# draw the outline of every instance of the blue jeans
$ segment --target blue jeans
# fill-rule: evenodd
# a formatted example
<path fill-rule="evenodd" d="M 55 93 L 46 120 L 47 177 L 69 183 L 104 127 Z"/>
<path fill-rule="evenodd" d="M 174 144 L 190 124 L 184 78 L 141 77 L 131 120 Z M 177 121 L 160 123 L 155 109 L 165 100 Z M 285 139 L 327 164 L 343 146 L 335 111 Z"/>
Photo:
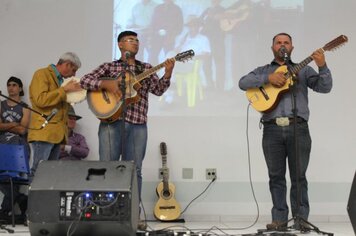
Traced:
<path fill-rule="evenodd" d="M 34 174 L 40 161 L 45 160 L 57 160 L 59 159 L 60 151 L 60 144 L 56 144 L 45 142 L 39 141 L 35 141 L 30 143 L 31 151 L 31 156 L 33 156 L 33 163 L 31 168 L 31 172 L 33 176 Z"/>
<path fill-rule="evenodd" d="M 147 140 L 147 124 L 133 124 L 125 122 L 125 127 L 124 131 L 125 133 L 124 148 L 122 142 L 122 126 L 123 122 L 120 120 L 112 123 L 106 123 L 102 122 L 100 123 L 98 137 L 99 135 L 99 153 L 101 161 L 110 161 L 117 160 L 128 161 L 132 161 L 135 163 L 136 167 L 138 186 L 139 198 L 141 201 L 142 177 L 142 165 L 146 150 Z"/>
<path fill-rule="evenodd" d="M 281 127 L 274 124 L 264 124 L 263 135 L 263 149 L 266 163 L 268 168 L 269 180 L 269 186 L 273 202 L 272 215 L 272 220 L 284 222 L 288 220 L 288 215 L 289 211 L 286 199 L 287 190 L 285 177 L 287 160 L 290 174 L 291 183 L 290 198 L 292 213 L 293 217 L 298 215 L 307 221 L 309 213 L 308 184 L 306 177 L 306 173 L 310 157 L 311 145 L 311 139 L 307 122 L 297 123 L 297 139 L 300 168 L 300 176 L 299 180 L 300 186 L 300 202 L 299 213 L 298 211 L 297 203 L 296 166 L 297 164 L 295 152 L 293 123 L 292 125 Z"/>

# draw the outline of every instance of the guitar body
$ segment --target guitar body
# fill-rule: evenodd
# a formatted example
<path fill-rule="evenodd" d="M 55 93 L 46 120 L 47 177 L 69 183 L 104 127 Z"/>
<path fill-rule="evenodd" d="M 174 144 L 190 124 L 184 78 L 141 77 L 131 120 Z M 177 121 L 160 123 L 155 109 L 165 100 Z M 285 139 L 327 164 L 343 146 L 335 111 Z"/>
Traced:
<path fill-rule="evenodd" d="M 181 209 L 179 204 L 176 200 L 174 196 L 175 192 L 175 188 L 174 184 L 170 183 L 168 185 L 168 191 L 164 190 L 164 182 L 160 182 L 156 189 L 156 192 L 159 198 L 155 206 L 154 211 L 154 216 L 158 219 L 162 221 L 170 221 L 178 219 L 180 217 Z"/>
<path fill-rule="evenodd" d="M 246 96 L 252 107 L 256 110 L 260 112 L 268 112 L 274 109 L 275 107 L 278 103 L 280 96 L 284 93 L 289 91 L 289 88 L 293 80 L 289 77 L 290 78 L 286 78 L 287 81 L 283 87 L 275 87 L 271 84 L 267 84 L 261 87 L 248 89 L 246 92 Z M 288 72 L 287 67 L 287 66 L 283 65 L 283 66 L 278 67 L 276 71 L 273 73 L 282 72 L 286 74 Z"/>
<path fill-rule="evenodd" d="M 104 90 L 100 90 L 98 91 L 87 91 L 87 100 L 89 107 L 94 114 L 99 119 L 104 122 L 110 123 L 120 119 L 123 108 L 123 103 L 121 94 L 114 94 Z M 164 67 L 164 62 L 156 66 L 146 70 L 140 74 L 135 76 L 132 72 L 127 71 L 125 75 L 126 86 L 125 97 L 125 104 L 128 105 L 132 103 L 138 102 L 140 98 L 137 92 L 141 87 L 141 85 L 139 82 L 153 74 L 160 69 Z M 178 54 L 172 59 L 183 62 L 192 58 L 195 54 L 193 50 L 189 50 Z M 102 80 L 113 80 L 116 78 L 104 77 L 103 76 Z M 121 77 L 117 78 L 119 84 L 121 81 Z"/>
<path fill-rule="evenodd" d="M 116 94 L 103 90 L 97 91 L 88 91 L 87 98 L 88 103 L 89 107 L 94 114 L 99 119 L 104 122 L 109 122 L 107 123 L 113 122 L 119 119 L 121 115 L 123 109 L 123 105 L 122 98 L 121 94 Z M 128 71 L 125 76 L 126 76 L 126 88 L 125 101 L 126 105 L 133 103 L 138 102 L 140 98 L 137 91 L 140 87 L 140 84 L 135 83 L 135 76 Z M 100 78 L 104 80 L 107 79 L 112 79 L 110 78 Z M 119 76 L 119 84 L 121 80 Z"/>

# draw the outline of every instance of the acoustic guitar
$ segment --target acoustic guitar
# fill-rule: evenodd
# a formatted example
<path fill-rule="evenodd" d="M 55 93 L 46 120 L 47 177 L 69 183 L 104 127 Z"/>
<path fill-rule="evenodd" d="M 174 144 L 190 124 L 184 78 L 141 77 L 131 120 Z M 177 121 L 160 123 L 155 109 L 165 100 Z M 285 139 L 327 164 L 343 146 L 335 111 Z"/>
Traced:
<path fill-rule="evenodd" d="M 168 179 L 169 179 L 169 173 L 168 175 L 169 170 L 167 167 L 167 150 L 166 143 L 161 142 L 160 147 L 162 158 L 162 164 L 163 180 L 157 185 L 156 192 L 159 198 L 155 206 L 154 211 L 154 216 L 158 219 L 162 221 L 170 221 L 178 219 L 180 217 L 181 209 L 179 204 L 176 200 L 174 196 L 175 192 L 175 188 L 174 184 L 170 183 Z"/>
<path fill-rule="evenodd" d="M 99 119 L 104 122 L 113 122 L 119 119 L 121 115 L 123 108 L 122 94 L 117 94 L 111 93 L 105 90 L 100 90 L 98 91 L 87 91 L 87 100 L 89 107 L 94 114 Z M 141 86 L 139 83 L 160 69 L 164 67 L 164 62 L 160 64 L 147 70 L 140 74 L 135 76 L 132 72 L 128 71 L 125 74 L 125 81 L 127 86 L 125 93 L 125 104 L 128 105 L 132 103 L 138 102 L 140 98 L 137 91 Z M 173 58 L 175 61 L 184 62 L 192 58 L 195 54 L 193 50 L 189 50 L 178 54 Z M 100 80 L 114 80 L 117 78 L 104 77 Z M 122 77 L 120 76 L 116 79 L 120 81 Z"/>
<path fill-rule="evenodd" d="M 270 83 L 257 88 L 251 88 L 246 91 L 246 96 L 252 107 L 256 110 L 260 112 L 268 112 L 274 109 L 278 103 L 280 98 L 282 94 L 288 92 L 290 87 L 293 83 L 292 77 L 298 73 L 299 71 L 313 60 L 311 56 L 309 56 L 300 63 L 289 68 L 285 65 L 278 67 L 274 73 L 283 72 L 284 76 L 287 81 L 283 87 L 276 87 L 271 84 Z M 325 45 L 322 49 L 324 51 L 329 51 L 333 50 L 347 42 L 348 38 L 344 35 L 340 35 L 340 36 L 331 41 Z"/>

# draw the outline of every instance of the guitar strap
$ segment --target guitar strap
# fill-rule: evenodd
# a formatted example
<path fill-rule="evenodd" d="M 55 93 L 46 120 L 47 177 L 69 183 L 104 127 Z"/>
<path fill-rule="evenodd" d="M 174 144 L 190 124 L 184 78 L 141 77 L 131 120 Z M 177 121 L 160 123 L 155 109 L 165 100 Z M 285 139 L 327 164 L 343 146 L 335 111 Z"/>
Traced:
<path fill-rule="evenodd" d="M 136 64 L 135 69 L 135 73 L 136 75 L 140 74 L 144 72 L 145 68 L 142 62 L 137 60 L 135 60 L 135 66 Z"/>

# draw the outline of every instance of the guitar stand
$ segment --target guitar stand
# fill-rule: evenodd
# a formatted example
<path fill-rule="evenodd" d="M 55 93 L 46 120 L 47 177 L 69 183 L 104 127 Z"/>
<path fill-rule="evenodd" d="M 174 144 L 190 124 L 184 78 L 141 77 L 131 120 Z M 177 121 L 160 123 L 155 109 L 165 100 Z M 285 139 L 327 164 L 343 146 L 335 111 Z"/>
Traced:
<path fill-rule="evenodd" d="M 319 230 L 319 228 L 314 225 L 303 218 L 299 216 L 296 216 L 294 217 L 287 222 L 294 220 L 294 226 L 296 225 L 298 226 L 301 233 L 305 233 L 313 231 L 314 232 L 325 235 L 332 236 L 335 234 L 331 233 L 330 233 Z M 291 227 L 293 227 L 292 225 Z"/>
<path fill-rule="evenodd" d="M 257 233 L 251 234 L 242 234 L 242 236 L 253 236 L 274 235 L 282 235 L 297 236 L 297 234 L 289 231 L 292 231 L 299 230 L 302 234 L 307 233 L 313 232 L 324 235 L 332 236 L 335 234 L 322 231 L 317 227 L 301 217 L 297 216 L 296 216 L 287 221 L 280 224 L 281 226 L 275 229 L 271 230 L 265 229 L 259 229 L 258 228 Z M 293 220 L 295 224 L 291 226 L 285 227 L 282 226 L 283 225 Z M 298 229 L 296 229 L 296 224 L 298 227 Z"/>

